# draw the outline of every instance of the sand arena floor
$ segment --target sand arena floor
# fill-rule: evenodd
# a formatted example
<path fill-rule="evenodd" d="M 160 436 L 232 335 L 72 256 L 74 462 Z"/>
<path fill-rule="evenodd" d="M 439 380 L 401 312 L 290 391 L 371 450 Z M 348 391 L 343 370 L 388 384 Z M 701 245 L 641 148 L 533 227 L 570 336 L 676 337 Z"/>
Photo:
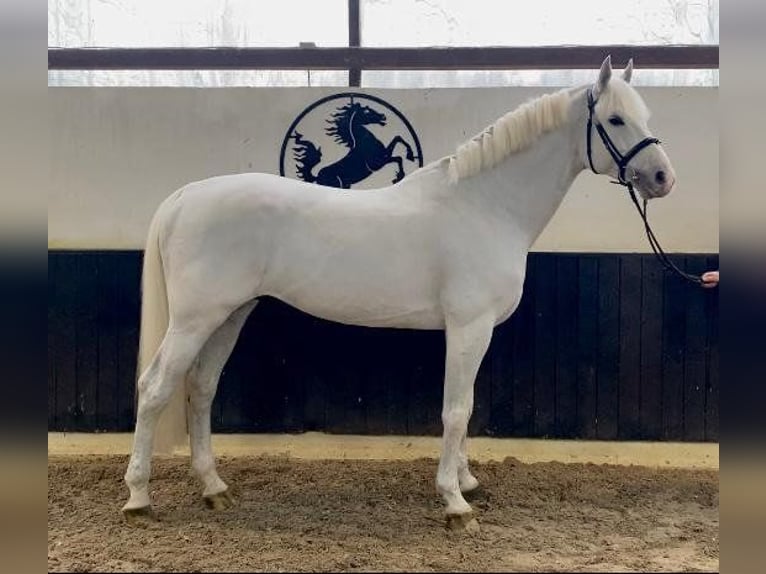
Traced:
<path fill-rule="evenodd" d="M 717 571 L 719 567 L 719 476 L 717 470 L 662 469 L 634 466 L 549 463 L 524 464 L 513 458 L 472 465 L 483 487 L 470 498 L 480 523 L 479 533 L 456 532 L 445 529 L 442 504 L 434 489 L 435 459 L 389 461 L 353 460 L 302 460 L 285 456 L 219 457 L 219 473 L 231 486 L 238 505 L 225 511 L 208 511 L 200 497 L 200 488 L 185 457 L 156 458 L 151 486 L 158 521 L 137 527 L 127 526 L 118 510 L 128 495 L 122 479 L 127 462 L 127 455 L 48 456 L 48 567 L 50 571 L 494 571 L 506 570 L 545 571 Z"/>

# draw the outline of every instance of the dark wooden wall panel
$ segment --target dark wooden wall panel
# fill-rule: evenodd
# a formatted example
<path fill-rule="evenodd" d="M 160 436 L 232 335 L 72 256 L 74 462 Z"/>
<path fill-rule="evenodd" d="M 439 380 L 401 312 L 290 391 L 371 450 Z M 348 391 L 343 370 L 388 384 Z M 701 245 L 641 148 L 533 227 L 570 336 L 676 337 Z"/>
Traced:
<path fill-rule="evenodd" d="M 75 259 L 76 274 L 84 280 L 75 288 L 75 335 L 76 341 L 75 354 L 77 415 L 84 426 L 90 428 L 97 427 L 99 422 L 97 408 L 99 386 L 98 375 L 98 326 L 97 322 L 99 269 L 97 253 L 85 253 Z"/>
<path fill-rule="evenodd" d="M 537 257 L 534 279 L 534 284 L 528 283 L 535 294 L 534 303 L 534 358 L 533 393 L 534 415 L 533 436 L 554 436 L 556 431 L 556 322 L 557 318 L 556 297 L 557 274 L 556 256 L 552 254 L 542 254 Z"/>
<path fill-rule="evenodd" d="M 98 370 L 97 374 L 98 388 L 96 394 L 97 423 L 99 427 L 110 429 L 119 427 L 119 404 L 117 398 L 119 394 L 118 354 L 119 350 L 119 330 L 110 327 L 119 323 L 119 306 L 115 304 L 114 294 L 119 290 L 119 260 L 106 253 L 99 253 L 97 257 L 98 274 L 96 283 L 97 301 L 96 306 L 97 326 L 97 344 Z"/>
<path fill-rule="evenodd" d="M 470 433 L 497 436 L 718 441 L 718 290 L 702 290 L 670 276 L 648 255 L 532 253 L 529 257 L 524 296 L 515 314 L 495 330 L 489 351 L 478 373 Z M 444 344 L 444 332 L 357 328 L 316 319 L 268 297 L 260 302 L 246 324 L 222 375 L 213 410 L 213 429 L 218 432 L 299 432 L 316 430 L 340 433 L 395 434 L 440 434 Z M 140 252 L 55 252 L 49 252 L 48 373 L 49 431 L 132 431 L 140 305 Z M 717 268 L 718 256 L 678 255 L 673 260 L 694 273 Z"/>
<path fill-rule="evenodd" d="M 709 319 L 707 330 L 708 344 L 706 393 L 705 402 L 705 439 L 709 441 L 719 441 L 719 296 L 706 297 L 706 313 Z M 707 269 L 718 269 L 719 263 L 719 256 L 707 258 Z"/>
<path fill-rule="evenodd" d="M 598 283 L 598 332 L 597 341 L 598 351 L 596 380 L 597 384 L 596 434 L 599 439 L 608 440 L 617 438 L 618 410 L 619 351 L 620 329 L 619 317 L 620 271 L 620 260 L 618 256 L 610 255 L 602 258 L 599 264 Z"/>
<path fill-rule="evenodd" d="M 683 438 L 684 385 L 684 367 L 686 332 L 686 284 L 669 275 L 664 275 L 663 347 L 662 360 L 662 418 L 663 438 L 670 440 L 679 440 Z M 673 255 L 669 259 L 683 271 L 685 264 L 683 256 Z"/>
<path fill-rule="evenodd" d="M 705 297 L 695 297 L 691 289 L 687 288 L 686 314 L 685 319 L 686 327 L 684 347 L 684 420 L 683 437 L 688 440 L 702 441 L 705 437 L 705 400 L 707 372 L 707 324 L 710 318 L 707 313 Z M 702 274 L 707 270 L 705 260 L 693 257 L 686 257 L 686 270 L 691 273 Z"/>
<path fill-rule="evenodd" d="M 641 365 L 641 305 L 642 299 L 641 260 L 631 256 L 621 256 L 620 261 L 619 322 L 619 347 L 618 424 L 619 439 L 634 440 L 641 438 L 640 415 Z"/>
<path fill-rule="evenodd" d="M 77 398 L 78 391 L 77 386 L 78 379 L 76 367 L 77 360 L 76 339 L 77 280 L 79 277 L 77 271 L 77 256 L 73 254 L 65 254 L 56 260 L 54 265 L 49 265 L 49 283 L 53 286 L 54 324 L 50 326 L 56 333 L 53 359 L 55 363 L 56 404 L 57 408 L 56 418 L 58 429 L 72 429 L 85 428 L 80 417 Z"/>
<path fill-rule="evenodd" d="M 118 390 L 117 401 L 119 430 L 125 431 L 133 429 L 135 417 L 135 399 L 136 365 L 137 361 L 139 337 L 140 307 L 140 279 L 142 259 L 142 253 L 136 252 L 126 253 L 125 261 L 117 264 L 115 272 L 117 279 L 117 288 L 114 299 L 118 307 L 116 321 L 112 325 L 118 329 Z"/>
<path fill-rule="evenodd" d="M 662 267 L 655 259 L 643 258 L 642 263 L 641 325 L 640 332 L 641 341 L 640 378 L 640 399 L 639 412 L 641 438 L 662 437 L 662 354 L 663 332 L 663 277 L 664 273 Z"/>
<path fill-rule="evenodd" d="M 598 281 L 599 259 L 594 256 L 585 256 L 580 261 L 579 266 L 578 311 L 578 337 L 577 341 L 578 351 L 577 374 L 578 383 L 577 404 L 577 428 L 576 435 L 585 438 L 596 438 L 597 406 L 597 367 L 598 311 L 599 286 Z"/>
<path fill-rule="evenodd" d="M 556 422 L 555 436 L 577 436 L 577 414 L 578 410 L 577 395 L 577 351 L 578 329 L 577 313 L 578 297 L 578 256 L 557 256 L 556 306 L 556 355 L 555 362 L 556 392 L 555 406 Z"/>
<path fill-rule="evenodd" d="M 513 364 L 512 376 L 513 396 L 513 423 L 510 434 L 514 436 L 533 436 L 534 430 L 534 361 L 535 357 L 534 320 L 536 294 L 531 286 L 536 285 L 536 258 L 530 257 L 528 262 L 526 279 L 522 299 L 515 313 L 509 320 L 514 327 L 511 360 Z M 491 345 L 489 352 L 494 354 L 494 349 Z"/>

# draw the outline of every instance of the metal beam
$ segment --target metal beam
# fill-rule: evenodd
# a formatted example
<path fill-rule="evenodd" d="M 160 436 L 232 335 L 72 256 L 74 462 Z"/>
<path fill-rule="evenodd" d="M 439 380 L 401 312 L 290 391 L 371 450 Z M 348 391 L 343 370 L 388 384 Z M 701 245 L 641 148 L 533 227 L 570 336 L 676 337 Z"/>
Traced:
<path fill-rule="evenodd" d="M 292 48 L 48 48 L 48 70 L 199 70 L 203 69 L 344 70 L 465 70 L 596 69 L 605 56 L 611 54 L 614 65 L 623 65 L 632 56 L 638 69 L 719 69 L 719 45 L 678 45 L 656 46 L 606 45 L 598 46 L 482 47 L 408 48 L 373 48 L 355 47 L 321 48 L 312 47 Z"/>
<path fill-rule="evenodd" d="M 361 27 L 360 4 L 360 0 L 348 0 L 349 47 L 361 47 Z M 349 69 L 349 85 L 353 87 L 359 87 L 361 84 L 361 69 L 357 67 Z"/>

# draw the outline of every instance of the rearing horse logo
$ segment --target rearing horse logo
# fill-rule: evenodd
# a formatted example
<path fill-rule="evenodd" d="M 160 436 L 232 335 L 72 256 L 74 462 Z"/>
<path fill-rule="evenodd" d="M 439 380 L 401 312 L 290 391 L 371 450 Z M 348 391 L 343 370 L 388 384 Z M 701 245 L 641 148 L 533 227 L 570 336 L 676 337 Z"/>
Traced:
<path fill-rule="evenodd" d="M 376 97 L 357 93 L 345 93 L 324 98 L 310 106 L 293 122 L 284 139 L 280 159 L 280 175 L 294 175 L 307 182 L 345 189 L 356 187 L 376 187 L 400 181 L 409 172 L 423 166 L 422 152 L 418 138 L 407 119 L 391 105 Z"/>

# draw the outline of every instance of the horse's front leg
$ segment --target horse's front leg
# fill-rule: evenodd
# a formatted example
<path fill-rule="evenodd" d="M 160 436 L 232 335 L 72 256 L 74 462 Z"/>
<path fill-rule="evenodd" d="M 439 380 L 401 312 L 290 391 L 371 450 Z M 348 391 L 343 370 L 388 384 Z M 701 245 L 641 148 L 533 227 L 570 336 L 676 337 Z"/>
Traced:
<path fill-rule="evenodd" d="M 472 509 L 461 493 L 460 473 L 464 479 L 467 466 L 462 464 L 461 452 L 467 431 L 468 422 L 473 408 L 474 382 L 481 362 L 488 348 L 494 323 L 491 317 L 481 317 L 464 324 L 447 324 L 446 336 L 447 340 L 443 408 L 442 412 L 443 430 L 443 438 L 442 451 L 436 481 L 438 491 L 445 501 L 448 525 L 453 526 L 467 525 L 471 518 Z"/>
<path fill-rule="evenodd" d="M 408 142 L 401 137 L 402 136 L 397 135 L 389 144 L 386 151 L 388 155 L 392 156 L 395 149 L 396 145 L 400 143 L 404 145 L 406 149 L 406 156 L 408 161 L 414 161 L 415 157 L 412 148 Z"/>
<path fill-rule="evenodd" d="M 395 177 L 392 181 L 392 183 L 396 183 L 400 181 L 405 177 L 405 173 L 403 169 L 403 161 L 401 157 L 396 156 L 392 156 L 386 161 L 385 165 L 389 163 L 396 163 L 398 167 L 397 172 Z"/>

